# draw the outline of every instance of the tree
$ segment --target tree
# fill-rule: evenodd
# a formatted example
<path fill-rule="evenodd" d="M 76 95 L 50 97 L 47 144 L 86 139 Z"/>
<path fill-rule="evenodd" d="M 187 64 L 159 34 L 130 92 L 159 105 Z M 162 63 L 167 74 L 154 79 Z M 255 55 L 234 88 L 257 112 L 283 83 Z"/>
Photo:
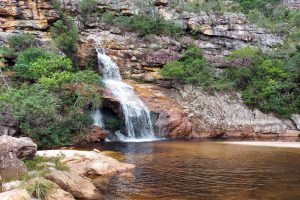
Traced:
<path fill-rule="evenodd" d="M 212 67 L 209 66 L 205 59 L 203 55 L 202 50 L 194 46 L 190 46 L 183 54 L 179 60 L 180 61 L 172 61 L 168 63 L 162 68 L 161 73 L 164 77 L 171 78 L 183 83 L 200 85 L 207 89 L 213 84 L 214 78 L 215 73 Z"/>

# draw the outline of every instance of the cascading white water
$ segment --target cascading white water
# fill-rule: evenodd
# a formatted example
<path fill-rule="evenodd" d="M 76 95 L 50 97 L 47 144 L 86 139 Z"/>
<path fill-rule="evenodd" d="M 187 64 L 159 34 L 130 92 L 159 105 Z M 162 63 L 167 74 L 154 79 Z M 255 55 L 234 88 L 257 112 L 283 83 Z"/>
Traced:
<path fill-rule="evenodd" d="M 93 112 L 94 125 L 102 128 L 105 128 L 102 114 L 99 108 L 97 109 Z"/>
<path fill-rule="evenodd" d="M 105 53 L 103 49 L 97 49 L 98 55 L 98 59 L 99 67 L 102 72 L 105 85 L 113 94 L 120 102 L 125 120 L 126 127 L 128 136 L 123 136 L 120 134 L 116 134 L 120 140 L 145 139 L 155 139 L 154 131 L 153 130 L 150 116 L 150 112 L 141 100 L 135 93 L 131 86 L 123 82 L 120 73 L 119 68 L 115 62 L 108 56 Z"/>

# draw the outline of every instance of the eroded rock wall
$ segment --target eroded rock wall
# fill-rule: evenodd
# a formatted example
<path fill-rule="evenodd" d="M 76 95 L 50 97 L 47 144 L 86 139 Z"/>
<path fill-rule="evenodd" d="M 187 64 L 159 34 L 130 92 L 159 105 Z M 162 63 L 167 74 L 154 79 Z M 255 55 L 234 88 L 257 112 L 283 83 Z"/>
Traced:
<path fill-rule="evenodd" d="M 296 115 L 294 119 L 280 119 L 271 114 L 265 114 L 256 109 L 252 110 L 245 106 L 238 93 L 222 93 L 210 94 L 202 90 L 201 88 L 192 86 L 178 86 L 176 92 L 173 92 L 173 96 L 177 101 L 189 114 L 189 118 L 195 125 L 196 128 L 193 133 L 193 137 L 200 137 L 208 135 L 215 137 L 237 137 L 260 136 L 264 136 L 260 134 L 273 134 L 291 136 L 297 136 L 299 131 L 295 125 Z"/>

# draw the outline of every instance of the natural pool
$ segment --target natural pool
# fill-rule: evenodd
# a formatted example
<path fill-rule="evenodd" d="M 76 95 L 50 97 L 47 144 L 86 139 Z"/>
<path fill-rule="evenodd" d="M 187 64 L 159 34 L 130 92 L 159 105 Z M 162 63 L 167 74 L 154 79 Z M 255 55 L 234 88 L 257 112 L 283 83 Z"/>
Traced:
<path fill-rule="evenodd" d="M 228 200 L 258 199 L 291 200 L 300 199 L 300 148 L 282 148 L 251 146 L 238 145 L 212 141 L 159 141 L 157 142 L 133 143 L 124 143 L 114 142 L 106 143 L 99 149 L 104 150 L 113 150 L 119 152 L 123 155 L 123 161 L 137 165 L 134 174 L 136 178 L 131 181 L 112 180 L 112 184 L 105 191 L 105 199 L 110 200 L 125 200 L 129 199 L 136 200 L 155 200 L 159 199 L 166 200 L 208 200 L 217 199 Z"/>

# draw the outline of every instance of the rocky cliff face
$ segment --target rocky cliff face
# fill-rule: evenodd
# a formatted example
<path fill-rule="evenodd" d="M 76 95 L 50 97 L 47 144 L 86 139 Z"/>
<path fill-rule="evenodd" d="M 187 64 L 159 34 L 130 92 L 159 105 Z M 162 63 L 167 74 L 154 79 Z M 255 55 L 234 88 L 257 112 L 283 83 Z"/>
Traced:
<path fill-rule="evenodd" d="M 165 36 L 151 35 L 147 37 L 141 37 L 133 32 L 126 32 L 109 24 L 101 22 L 99 13 L 93 13 L 93 20 L 89 24 L 83 25 L 77 0 L 61 0 L 63 9 L 73 16 L 80 30 L 78 45 L 79 64 L 82 64 L 87 56 L 92 56 L 96 60 L 95 47 L 101 47 L 106 49 L 106 53 L 112 57 L 120 67 L 123 78 L 141 81 L 149 84 L 138 84 L 132 81 L 128 82 L 134 86 L 137 92 L 143 99 L 153 113 L 156 132 L 163 136 L 173 137 L 232 136 L 252 136 L 261 133 L 273 133 L 278 134 L 297 133 L 294 120 L 281 120 L 271 115 L 266 115 L 256 110 L 252 111 L 244 105 L 237 94 L 222 94 L 210 95 L 197 88 L 189 86 L 181 86 L 176 89 L 170 89 L 173 85 L 172 81 L 164 79 L 160 76 L 159 71 L 163 65 L 172 60 L 178 59 L 182 50 L 192 43 L 203 49 L 206 57 L 211 64 L 218 68 L 226 66 L 228 61 L 224 60 L 224 56 L 229 55 L 231 50 L 237 49 L 249 45 L 254 45 L 264 49 L 269 49 L 275 45 L 283 43 L 283 36 L 255 26 L 248 23 L 244 15 L 233 13 L 195 13 L 168 6 L 168 1 L 155 1 L 150 6 L 152 10 L 161 14 L 165 19 L 174 21 L 182 27 L 185 33 L 181 39 Z M 31 32 L 43 41 L 49 41 L 49 26 L 59 17 L 52 5 L 51 1 L 39 0 L 34 1 L 30 0 L 25 1 L 5 0 L 0 2 L 0 46 L 5 43 L 8 35 L 24 32 Z M 97 7 L 105 11 L 113 11 L 127 15 L 133 15 L 143 12 L 143 7 L 138 6 L 137 1 L 128 1 L 100 0 Z M 105 105 L 109 104 L 111 97 L 105 101 Z M 115 101 L 113 105 L 117 105 Z"/>
<path fill-rule="evenodd" d="M 58 14 L 54 9 L 51 1 L 39 0 L 1 0 L 0 3 L 0 46 L 4 43 L 9 35 L 19 33 L 26 32 L 30 32 L 34 34 L 39 38 L 43 40 L 49 40 L 49 35 L 47 31 L 50 24 L 59 18 Z"/>
<path fill-rule="evenodd" d="M 293 9 L 300 9 L 300 1 L 298 0 L 283 0 L 284 5 L 285 5 L 290 8 Z"/>

